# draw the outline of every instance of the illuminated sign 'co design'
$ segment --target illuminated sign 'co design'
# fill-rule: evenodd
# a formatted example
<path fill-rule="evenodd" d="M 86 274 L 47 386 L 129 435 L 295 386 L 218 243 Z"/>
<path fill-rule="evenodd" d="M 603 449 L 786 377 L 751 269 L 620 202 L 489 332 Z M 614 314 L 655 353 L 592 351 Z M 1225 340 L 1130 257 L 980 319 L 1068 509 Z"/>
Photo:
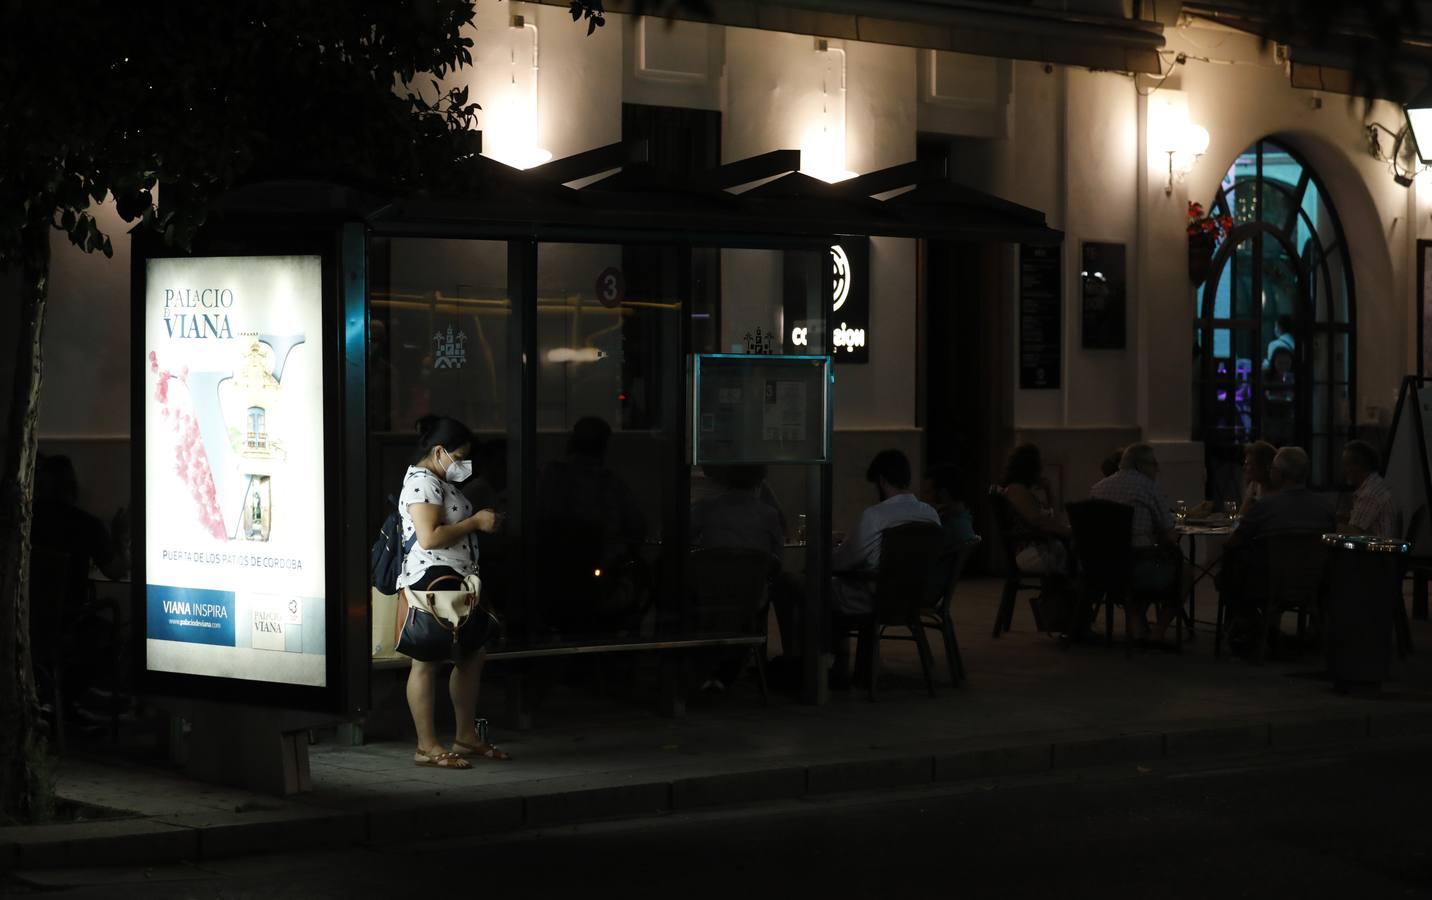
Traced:
<path fill-rule="evenodd" d="M 830 248 L 833 280 L 833 312 L 840 312 L 850 297 L 853 280 L 852 266 L 846 250 L 837 243 Z M 848 354 L 866 347 L 866 333 L 864 328 L 852 327 L 842 321 L 832 334 L 834 350 L 838 354 L 843 350 Z M 801 323 L 792 327 L 790 335 L 792 345 L 796 347 L 809 347 L 809 328 Z"/>

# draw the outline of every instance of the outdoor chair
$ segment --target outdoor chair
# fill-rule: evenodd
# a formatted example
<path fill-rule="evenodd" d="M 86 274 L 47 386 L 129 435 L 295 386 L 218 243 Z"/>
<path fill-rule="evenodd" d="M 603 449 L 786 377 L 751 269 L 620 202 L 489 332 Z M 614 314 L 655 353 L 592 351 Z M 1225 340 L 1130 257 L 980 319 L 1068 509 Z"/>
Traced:
<path fill-rule="evenodd" d="M 1253 651 L 1253 662 L 1263 662 L 1272 629 L 1276 628 L 1285 612 L 1297 613 L 1297 637 L 1301 648 L 1305 638 L 1309 619 L 1320 615 L 1327 578 L 1328 551 L 1320 533 L 1297 534 L 1289 533 L 1270 535 L 1256 539 L 1243 551 L 1248 554 L 1242 589 L 1242 602 L 1259 610 L 1259 624 Z M 1226 597 L 1220 592 L 1218 620 L 1220 630 L 1219 639 L 1227 616 Z"/>
<path fill-rule="evenodd" d="M 940 631 L 943 641 L 952 685 L 957 688 L 967 678 L 953 623 L 952 602 L 954 591 L 972 554 L 982 544 L 982 538 L 975 536 L 972 540 L 947 550 L 940 555 L 935 567 L 931 587 L 933 595 L 929 603 L 920 613 L 920 621 L 925 629 Z M 890 635 L 885 639 L 902 640 L 915 640 L 913 633 L 908 637 L 900 635 Z"/>
<path fill-rule="evenodd" d="M 1113 646 L 1113 615 L 1115 606 L 1125 606 L 1126 618 L 1130 575 L 1134 562 L 1132 539 L 1133 508 L 1126 505 L 1097 499 L 1068 503 L 1066 507 L 1073 533 L 1073 548 L 1079 563 L 1083 579 L 1082 601 L 1073 613 L 1072 629 L 1077 634 L 1087 625 L 1097 621 L 1097 611 L 1102 605 L 1105 621 L 1105 645 Z"/>
<path fill-rule="evenodd" d="M 991 636 L 997 639 L 1011 628 L 1014 609 L 1019 591 L 1043 591 L 1046 587 L 1046 581 L 1043 577 L 1021 571 L 1016 560 L 1017 553 L 1015 542 L 1018 530 L 1015 526 L 1016 514 L 1002 490 L 997 486 L 991 486 L 988 494 L 992 512 L 991 521 L 1004 557 L 1006 574 L 1000 603 Z"/>
<path fill-rule="evenodd" d="M 692 629 L 700 633 L 767 636 L 769 616 L 769 583 L 779 564 L 770 554 L 756 549 L 715 547 L 691 549 L 688 559 L 687 574 L 692 603 L 687 620 Z M 769 703 L 766 675 L 767 643 L 743 648 L 743 667 L 748 655 L 754 664 L 763 701 Z"/>
<path fill-rule="evenodd" d="M 926 634 L 926 625 L 922 618 L 922 611 L 928 608 L 931 572 L 940 557 L 944 536 L 942 528 L 933 524 L 914 523 L 890 528 L 882 532 L 880 565 L 873 575 L 874 599 L 870 615 L 840 617 L 836 624 L 838 635 L 857 634 L 861 643 L 858 658 L 869 660 L 869 694 L 872 701 L 876 700 L 879 674 L 879 646 L 887 627 L 907 628 L 917 646 L 927 690 L 934 698 L 933 656 Z M 954 645 L 952 624 L 947 650 Z M 960 667 L 957 655 L 953 665 Z"/>

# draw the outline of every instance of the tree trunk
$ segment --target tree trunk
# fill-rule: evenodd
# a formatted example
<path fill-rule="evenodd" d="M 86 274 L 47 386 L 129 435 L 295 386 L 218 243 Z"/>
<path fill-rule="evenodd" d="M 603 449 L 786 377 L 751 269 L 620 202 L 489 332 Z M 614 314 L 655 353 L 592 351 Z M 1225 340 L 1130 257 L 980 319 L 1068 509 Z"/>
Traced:
<path fill-rule="evenodd" d="M 0 470 L 0 822 L 33 821 L 45 818 L 50 811 L 51 795 L 44 734 L 40 728 L 30 645 L 29 574 L 33 482 L 37 449 L 37 420 L 42 377 L 41 341 L 48 286 L 50 223 L 45 221 L 27 224 L 23 237 L 19 327 L 15 346 L 13 395 L 0 453 L 4 468 Z"/>

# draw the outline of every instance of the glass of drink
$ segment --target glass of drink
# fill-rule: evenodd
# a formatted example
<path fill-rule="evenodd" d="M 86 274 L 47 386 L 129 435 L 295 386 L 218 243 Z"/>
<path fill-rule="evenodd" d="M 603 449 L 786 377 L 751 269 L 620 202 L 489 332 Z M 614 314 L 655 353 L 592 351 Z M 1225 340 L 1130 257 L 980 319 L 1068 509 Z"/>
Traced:
<path fill-rule="evenodd" d="M 1239 519 L 1239 503 L 1236 501 L 1226 501 L 1224 507 L 1225 513 L 1230 522 L 1236 526 Z"/>
<path fill-rule="evenodd" d="M 1174 513 L 1176 524 L 1182 526 L 1186 523 L 1188 510 L 1186 501 L 1179 500 L 1174 502 Z"/>
<path fill-rule="evenodd" d="M 803 514 L 798 516 L 795 538 L 796 543 L 804 546 L 807 542 L 807 516 Z"/>

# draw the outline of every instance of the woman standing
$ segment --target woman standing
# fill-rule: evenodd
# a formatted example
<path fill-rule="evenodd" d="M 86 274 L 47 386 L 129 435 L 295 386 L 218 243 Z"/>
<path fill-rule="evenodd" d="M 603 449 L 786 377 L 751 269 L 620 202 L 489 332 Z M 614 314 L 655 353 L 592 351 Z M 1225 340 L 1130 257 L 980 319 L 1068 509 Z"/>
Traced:
<path fill-rule="evenodd" d="M 403 545 L 406 550 L 397 585 L 400 593 L 398 622 L 404 622 L 411 591 L 447 589 L 437 583 L 441 579 L 459 579 L 478 574 L 478 545 L 475 532 L 493 533 L 499 525 L 499 516 L 489 508 L 475 513 L 458 486 L 472 475 L 471 455 L 475 440 L 468 427 L 454 419 L 429 415 L 417 422 L 419 440 L 414 462 L 406 471 L 399 499 Z M 416 765 L 456 769 L 471 769 L 470 758 L 506 760 L 510 755 L 484 741 L 475 729 L 475 715 L 484 657 L 482 646 L 488 632 L 480 613 L 458 633 L 459 657 L 448 679 L 458 735 L 450 749 L 437 741 L 434 722 L 434 690 L 442 662 L 413 659 L 406 692 L 417 734 Z"/>

